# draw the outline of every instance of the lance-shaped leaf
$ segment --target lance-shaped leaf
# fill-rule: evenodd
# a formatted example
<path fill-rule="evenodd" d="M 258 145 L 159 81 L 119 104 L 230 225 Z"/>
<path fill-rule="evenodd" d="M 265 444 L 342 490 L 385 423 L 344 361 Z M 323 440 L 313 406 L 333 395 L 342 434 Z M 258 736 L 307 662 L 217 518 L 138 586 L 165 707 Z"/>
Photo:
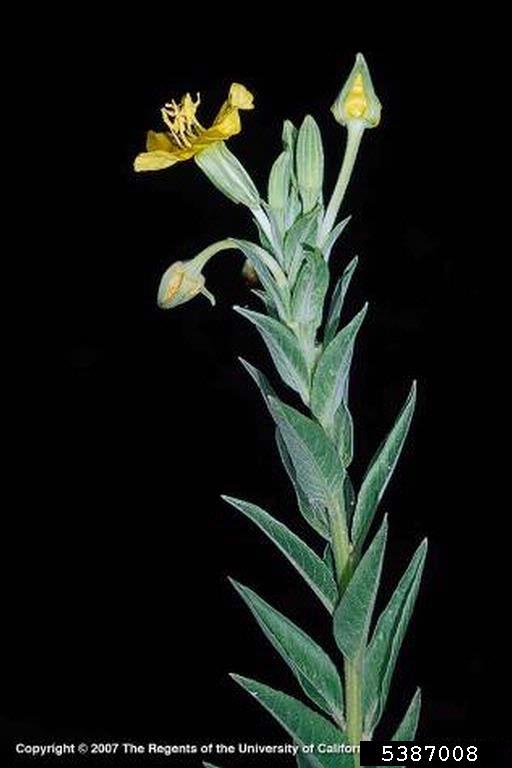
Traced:
<path fill-rule="evenodd" d="M 285 320 L 289 314 L 290 297 L 288 288 L 286 278 L 279 265 L 271 254 L 261 247 L 252 242 L 233 238 L 232 241 L 235 246 L 241 250 L 254 268 L 259 279 L 263 287 L 276 307 L 281 318 Z"/>
<path fill-rule="evenodd" d="M 324 170 L 324 156 L 320 131 L 313 117 L 307 114 L 300 128 L 296 144 L 296 171 L 298 185 L 303 205 L 303 210 L 306 214 L 321 200 Z"/>
<path fill-rule="evenodd" d="M 260 203 L 259 193 L 253 181 L 241 163 L 223 142 L 215 142 L 211 146 L 195 155 L 194 159 L 196 163 L 215 186 L 235 203 L 241 203 L 252 209 L 257 208 Z"/>
<path fill-rule="evenodd" d="M 268 203 L 274 214 L 281 236 L 285 228 L 285 215 L 288 201 L 291 182 L 292 164 L 292 157 L 290 152 L 285 150 L 279 156 L 273 165 L 270 173 L 268 185 Z"/>
<path fill-rule="evenodd" d="M 343 491 L 344 471 L 335 449 L 320 425 L 291 407 L 274 398 L 270 398 L 269 407 L 286 445 L 299 484 L 313 509 L 321 513 L 343 504 Z"/>
<path fill-rule="evenodd" d="M 317 706 L 335 718 L 337 722 L 343 722 L 343 694 L 341 681 L 335 666 L 327 654 L 301 629 L 260 597 L 252 590 L 234 581 L 230 580 L 251 611 L 260 627 L 267 638 L 289 666 L 306 693 Z"/>
<path fill-rule="evenodd" d="M 295 335 L 284 325 L 272 318 L 259 313 L 235 306 L 235 310 L 254 324 L 260 332 L 278 371 L 284 382 L 300 394 L 303 400 L 307 402 L 309 394 L 309 376 L 307 367 Z"/>
<path fill-rule="evenodd" d="M 293 157 L 295 154 L 296 143 L 298 135 L 298 130 L 290 120 L 286 119 L 283 124 L 282 136 L 282 140 L 284 149 L 289 151 Z"/>
<path fill-rule="evenodd" d="M 294 698 L 259 682 L 237 675 L 230 675 L 234 680 L 254 697 L 281 725 L 299 746 L 324 744 L 341 745 L 345 743 L 345 735 L 328 720 Z M 328 754 L 320 754 L 317 750 L 308 757 L 314 768 L 353 768 L 353 757 L 349 754 L 344 753 L 340 755 Z"/>
<path fill-rule="evenodd" d="M 385 519 L 379 531 L 358 565 L 335 611 L 334 618 L 334 632 L 336 643 L 346 658 L 353 660 L 361 653 L 366 645 L 370 624 L 380 579 L 387 535 L 387 520 Z"/>
<path fill-rule="evenodd" d="M 226 496 L 222 496 L 223 499 L 240 511 L 260 528 L 286 557 L 296 569 L 330 613 L 332 613 L 338 598 L 337 586 L 332 574 L 318 555 L 293 532 L 262 509 L 254 504 Z"/>
<path fill-rule="evenodd" d="M 325 539 L 330 540 L 330 531 L 328 517 L 325 509 L 314 507 L 310 504 L 307 496 L 297 479 L 296 472 L 289 453 L 283 438 L 278 428 L 276 428 L 276 442 L 281 460 L 296 493 L 299 510 L 308 523 Z"/>
<path fill-rule="evenodd" d="M 270 296 L 264 291 L 257 289 L 251 289 L 251 292 L 259 298 L 263 303 L 266 309 L 267 315 L 274 318 L 274 319 L 279 320 L 280 316 L 276 306 Z"/>
<path fill-rule="evenodd" d="M 297 479 L 296 473 L 284 440 L 278 428 L 276 428 L 276 442 L 281 460 L 295 491 L 300 512 L 310 525 L 325 539 L 330 540 L 330 530 L 328 518 L 324 509 L 313 508 L 310 504 L 307 496 L 302 489 Z M 276 394 L 265 375 L 261 371 L 239 357 L 240 361 L 256 383 L 268 408 L 270 403 L 269 398 L 278 399 Z M 349 480 L 347 475 L 345 483 Z"/>
<path fill-rule="evenodd" d="M 358 496 L 352 527 L 352 539 L 359 548 L 362 544 L 371 524 L 377 508 L 397 463 L 409 429 L 416 401 L 416 383 L 414 382 L 403 407 L 391 431 L 373 459 L 362 483 Z"/>
<path fill-rule="evenodd" d="M 353 275 L 358 263 L 357 255 L 347 266 L 342 275 L 336 284 L 331 298 L 325 326 L 324 337 L 324 345 L 327 346 L 334 338 L 338 330 L 340 318 L 345 298 Z"/>
<path fill-rule="evenodd" d="M 343 466 L 347 468 L 352 461 L 353 455 L 354 432 L 353 421 L 346 403 L 343 398 L 335 414 L 333 422 L 332 435 L 333 441 L 338 451 L 339 456 Z"/>
<path fill-rule="evenodd" d="M 343 220 L 338 223 L 331 231 L 327 236 L 322 244 L 320 244 L 320 248 L 326 261 L 328 261 L 333 247 L 336 242 L 342 233 L 349 222 L 352 216 L 348 216 Z"/>
<path fill-rule="evenodd" d="M 292 296 L 291 306 L 293 319 L 300 324 L 310 325 L 316 330 L 321 323 L 325 298 L 329 282 L 329 270 L 319 250 L 305 247 L 305 257 L 295 283 Z"/>
<path fill-rule="evenodd" d="M 404 717 L 392 738 L 393 741 L 413 741 L 416 735 L 421 709 L 421 690 L 419 687 L 415 693 L 407 710 Z"/>
<path fill-rule="evenodd" d="M 365 732 L 372 733 L 383 713 L 398 655 L 415 605 L 427 553 L 427 543 L 425 539 L 416 551 L 386 607 L 380 616 L 365 654 L 364 667 L 364 702 Z"/>
<path fill-rule="evenodd" d="M 205 762 L 203 762 L 203 764 L 204 768 L 218 768 L 218 767 L 213 765 L 213 764 Z"/>
<path fill-rule="evenodd" d="M 355 340 L 368 308 L 366 304 L 349 324 L 342 329 L 324 351 L 318 362 L 313 379 L 311 394 L 311 409 L 329 435 L 333 436 L 335 415 L 345 395 L 346 391 Z"/>
<path fill-rule="evenodd" d="M 290 228 L 286 234 L 283 247 L 285 268 L 287 269 L 289 274 L 290 284 L 293 286 L 304 257 L 302 245 L 314 243 L 321 210 L 318 205 L 313 210 L 306 214 L 299 217 Z"/>
<path fill-rule="evenodd" d="M 269 406 L 269 397 L 278 397 L 270 384 L 266 376 L 257 368 L 239 356 L 239 360 L 250 375 L 257 385 L 262 395 L 266 405 Z"/>

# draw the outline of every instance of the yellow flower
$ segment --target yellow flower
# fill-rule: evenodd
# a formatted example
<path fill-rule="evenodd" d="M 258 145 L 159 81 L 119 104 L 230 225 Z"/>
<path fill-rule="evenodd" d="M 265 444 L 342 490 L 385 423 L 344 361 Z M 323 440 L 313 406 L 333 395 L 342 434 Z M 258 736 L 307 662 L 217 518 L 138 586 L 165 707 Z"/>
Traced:
<path fill-rule="evenodd" d="M 227 139 L 241 131 L 241 124 L 239 110 L 249 110 L 254 108 L 252 95 L 242 84 L 234 83 L 230 87 L 228 98 L 222 106 L 210 127 L 204 128 L 195 115 L 200 102 L 199 93 L 194 101 L 188 92 L 178 104 L 173 100 L 162 107 L 161 112 L 163 120 L 168 130 L 164 132 L 148 131 L 146 146 L 147 151 L 139 154 L 134 161 L 135 171 L 155 171 L 170 167 L 178 162 L 190 159 L 213 144 Z"/>

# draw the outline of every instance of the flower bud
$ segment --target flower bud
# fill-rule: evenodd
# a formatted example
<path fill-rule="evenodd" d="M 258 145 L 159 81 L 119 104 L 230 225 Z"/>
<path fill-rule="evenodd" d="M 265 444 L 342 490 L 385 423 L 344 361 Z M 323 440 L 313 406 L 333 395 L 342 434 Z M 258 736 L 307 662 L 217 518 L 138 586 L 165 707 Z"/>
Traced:
<path fill-rule="evenodd" d="M 215 300 L 213 296 L 205 287 L 205 279 L 201 272 L 203 264 L 198 262 L 199 257 L 188 261 L 178 261 L 174 263 L 167 269 L 162 278 L 159 286 L 157 300 L 158 306 L 163 309 L 169 309 L 187 302 L 201 293 L 207 297 L 214 306 Z"/>
<path fill-rule="evenodd" d="M 331 109 L 336 120 L 342 125 L 348 126 L 357 122 L 364 128 L 374 128 L 380 123 L 381 105 L 375 93 L 367 64 L 362 54 L 358 52 L 354 66 L 346 82 Z"/>

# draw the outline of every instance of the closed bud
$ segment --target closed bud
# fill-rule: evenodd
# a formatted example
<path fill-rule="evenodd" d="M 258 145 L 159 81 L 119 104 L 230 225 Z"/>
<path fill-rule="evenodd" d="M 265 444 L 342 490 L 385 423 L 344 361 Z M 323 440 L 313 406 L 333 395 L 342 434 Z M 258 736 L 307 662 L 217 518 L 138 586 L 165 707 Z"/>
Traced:
<path fill-rule="evenodd" d="M 346 82 L 331 109 L 336 121 L 345 126 L 358 123 L 364 128 L 373 128 L 379 124 L 381 113 L 381 104 L 375 93 L 367 64 L 362 54 L 358 52 L 354 66 Z"/>

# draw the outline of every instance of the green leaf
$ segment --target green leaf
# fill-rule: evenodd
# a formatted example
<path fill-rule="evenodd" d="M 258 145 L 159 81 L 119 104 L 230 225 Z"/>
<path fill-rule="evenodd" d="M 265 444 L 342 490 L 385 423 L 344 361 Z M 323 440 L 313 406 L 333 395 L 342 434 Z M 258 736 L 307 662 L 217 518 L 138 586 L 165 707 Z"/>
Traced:
<path fill-rule="evenodd" d="M 329 435 L 333 438 L 334 432 L 334 421 L 336 413 L 346 393 L 354 344 L 358 332 L 364 319 L 368 304 L 342 329 L 324 351 L 319 360 L 314 374 L 311 392 L 311 409 Z"/>
<path fill-rule="evenodd" d="M 355 499 L 355 493 L 352 482 L 348 474 L 346 474 L 344 484 L 344 495 L 345 513 L 347 521 L 347 528 L 351 520 L 355 506 L 356 497 Z"/>
<path fill-rule="evenodd" d="M 239 356 L 239 360 L 255 382 L 260 390 L 266 405 L 269 407 L 269 397 L 277 397 L 275 391 L 270 384 L 266 376 L 258 369 Z"/>
<path fill-rule="evenodd" d="M 290 304 L 290 296 L 286 278 L 279 265 L 272 255 L 264 249 L 256 244 L 249 241 L 236 239 L 232 239 L 233 244 L 242 251 L 255 270 L 262 285 L 276 307 L 281 318 L 285 321 L 289 314 L 288 308 Z"/>
<path fill-rule="evenodd" d="M 285 443 L 295 470 L 297 480 L 313 509 L 321 513 L 342 503 L 344 471 L 335 449 L 319 425 L 293 408 L 274 398 L 270 398 L 270 409 Z"/>
<path fill-rule="evenodd" d="M 265 291 L 257 289 L 251 289 L 251 293 L 257 296 L 263 303 L 266 309 L 266 313 L 271 317 L 277 320 L 280 319 L 278 311 L 276 306 L 269 295 Z"/>
<path fill-rule="evenodd" d="M 213 765 L 213 764 L 205 762 L 203 762 L 203 764 L 204 768 L 218 768 L 218 767 Z"/>
<path fill-rule="evenodd" d="M 297 138 L 298 134 L 298 130 L 291 121 L 287 119 L 284 121 L 282 135 L 283 147 L 290 152 L 293 157 L 295 152 Z"/>
<path fill-rule="evenodd" d="M 224 142 L 215 142 L 211 146 L 195 155 L 194 159 L 196 163 L 215 186 L 235 203 L 241 203 L 250 208 L 259 207 L 260 199 L 256 186 L 243 166 L 233 153 L 228 149 Z"/>
<path fill-rule="evenodd" d="M 284 233 L 285 225 L 285 214 L 287 206 L 291 182 L 292 160 L 290 152 L 285 150 L 279 156 L 273 165 L 269 178 L 268 189 L 268 203 L 274 213 L 281 235 Z"/>
<path fill-rule="evenodd" d="M 308 498 L 298 482 L 296 473 L 287 448 L 283 438 L 278 428 L 276 428 L 275 438 L 281 460 L 295 491 L 300 512 L 304 518 L 313 528 L 318 533 L 327 540 L 330 540 L 330 531 L 328 519 L 325 510 L 311 507 Z M 246 361 L 239 357 L 241 362 L 256 383 L 262 394 L 266 405 L 269 407 L 269 397 L 277 399 L 277 395 L 264 374 Z"/>
<path fill-rule="evenodd" d="M 357 547 L 361 547 L 371 524 L 377 508 L 397 463 L 409 429 L 416 401 L 416 384 L 414 381 L 405 403 L 391 431 L 373 459 L 367 472 L 359 491 L 352 527 L 352 538 Z"/>
<path fill-rule="evenodd" d="M 348 216 L 343 220 L 336 225 L 327 236 L 324 241 L 320 248 L 326 261 L 328 261 L 333 247 L 336 242 L 342 233 L 349 222 L 352 216 Z"/>
<path fill-rule="evenodd" d="M 321 209 L 318 205 L 313 210 L 306 214 L 299 217 L 289 229 L 285 236 L 283 245 L 284 259 L 284 264 L 289 274 L 289 280 L 291 286 L 295 281 L 305 255 L 303 247 L 304 243 L 313 245 L 315 240 Z"/>
<path fill-rule="evenodd" d="M 354 272 L 358 263 L 357 255 L 347 266 L 335 287 L 332 295 L 327 317 L 324 334 L 324 345 L 327 346 L 336 335 L 345 298 Z"/>
<path fill-rule="evenodd" d="M 280 457 L 283 464 L 296 493 L 299 509 L 302 515 L 309 524 L 313 527 L 316 532 L 329 541 L 331 537 L 328 518 L 325 510 L 310 505 L 308 498 L 298 482 L 296 473 L 287 448 L 283 438 L 278 428 L 276 426 L 276 441 Z"/>
<path fill-rule="evenodd" d="M 306 213 L 315 207 L 318 201 L 321 200 L 322 192 L 324 168 L 324 157 L 320 131 L 313 117 L 307 114 L 299 130 L 296 146 L 296 168 L 297 180 L 303 205 L 303 211 Z"/>
<path fill-rule="evenodd" d="M 283 524 L 275 519 L 262 509 L 256 505 L 227 496 L 221 497 L 245 515 L 260 528 L 286 557 L 297 570 L 330 613 L 332 613 L 338 598 L 337 586 L 332 574 L 317 554 L 294 533 Z"/>
<path fill-rule="evenodd" d="M 387 535 L 387 520 L 385 519 L 379 531 L 358 565 L 334 613 L 334 632 L 336 643 L 346 658 L 353 660 L 361 653 L 366 644 L 372 615 L 380 579 Z"/>
<path fill-rule="evenodd" d="M 393 736 L 392 740 L 401 742 L 406 741 L 413 741 L 416 735 L 421 709 L 421 690 L 419 687 L 415 693 L 401 723 Z"/>
<path fill-rule="evenodd" d="M 329 721 L 294 698 L 261 683 L 238 675 L 230 675 L 234 680 L 254 697 L 281 725 L 299 746 L 314 744 L 327 744 L 340 745 L 345 743 L 344 733 L 337 728 Z M 334 755 L 320 754 L 316 751 L 308 758 L 314 768 L 352 768 L 353 758 L 350 754 Z"/>
<path fill-rule="evenodd" d="M 353 456 L 354 430 L 352 417 L 344 400 L 342 400 L 334 416 L 332 433 L 333 441 L 337 449 L 342 465 L 346 468 L 351 464 Z"/>
<path fill-rule="evenodd" d="M 259 313 L 235 306 L 235 310 L 254 324 L 261 334 L 276 367 L 284 382 L 300 394 L 303 400 L 307 402 L 309 394 L 309 377 L 308 370 L 297 340 L 293 333 L 281 323 L 272 318 Z"/>
<path fill-rule="evenodd" d="M 307 634 L 250 589 L 230 579 L 233 585 L 248 606 L 266 637 L 290 667 L 305 691 L 315 704 L 332 716 L 339 722 L 343 719 L 343 694 L 341 680 L 334 664 L 325 652 Z"/>
<path fill-rule="evenodd" d="M 319 250 L 305 248 L 305 259 L 298 274 L 293 291 L 291 303 L 292 316 L 295 322 L 311 326 L 315 330 L 319 327 L 322 321 L 324 302 L 329 283 L 329 270 Z"/>
<path fill-rule="evenodd" d="M 324 550 L 323 557 L 323 561 L 334 576 L 336 570 L 334 557 L 330 543 L 327 543 Z"/>
<path fill-rule="evenodd" d="M 365 732 L 371 734 L 378 723 L 384 710 L 399 652 L 413 611 L 420 585 L 427 552 L 427 543 L 425 539 L 416 551 L 386 607 L 380 615 L 365 655 L 364 668 L 364 700 Z"/>

